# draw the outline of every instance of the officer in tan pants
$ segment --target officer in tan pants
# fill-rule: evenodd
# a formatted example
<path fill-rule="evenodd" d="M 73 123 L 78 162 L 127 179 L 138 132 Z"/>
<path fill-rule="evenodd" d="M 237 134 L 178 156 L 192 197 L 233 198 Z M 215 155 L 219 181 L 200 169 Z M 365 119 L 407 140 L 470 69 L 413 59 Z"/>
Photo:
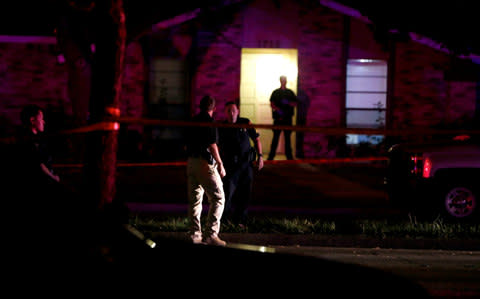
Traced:
<path fill-rule="evenodd" d="M 193 126 L 188 129 L 186 144 L 188 158 L 187 165 L 188 201 L 189 201 L 188 216 L 190 228 L 189 233 L 189 237 L 193 243 L 197 244 L 204 243 L 212 245 L 225 246 L 227 243 L 219 238 L 220 223 L 224 208 L 225 200 L 222 179 L 226 174 L 217 146 L 218 136 L 217 128 L 213 127 L 197 126 Z M 200 103 L 200 113 L 193 117 L 193 122 L 200 122 L 205 123 L 214 121 L 212 117 L 215 110 L 215 99 L 208 95 L 203 97 Z M 202 233 L 201 220 L 202 204 L 204 192 L 209 200 L 209 209 L 204 233 Z"/>

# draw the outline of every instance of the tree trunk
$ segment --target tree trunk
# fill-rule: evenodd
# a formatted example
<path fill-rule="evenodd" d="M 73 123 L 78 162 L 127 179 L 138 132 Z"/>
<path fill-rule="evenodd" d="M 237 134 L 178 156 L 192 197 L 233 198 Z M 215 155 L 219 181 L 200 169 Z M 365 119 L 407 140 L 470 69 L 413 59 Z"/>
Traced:
<path fill-rule="evenodd" d="M 95 51 L 92 64 L 92 79 L 89 109 L 89 124 L 107 122 L 102 131 L 96 131 L 88 133 L 84 174 L 86 175 L 87 199 L 95 211 L 103 211 L 114 202 L 115 193 L 118 132 L 118 126 L 113 126 L 112 117 L 119 116 L 119 107 L 126 41 L 125 15 L 122 0 L 95 1 L 96 5 L 94 12 L 94 24 L 95 36 L 94 41 Z"/>

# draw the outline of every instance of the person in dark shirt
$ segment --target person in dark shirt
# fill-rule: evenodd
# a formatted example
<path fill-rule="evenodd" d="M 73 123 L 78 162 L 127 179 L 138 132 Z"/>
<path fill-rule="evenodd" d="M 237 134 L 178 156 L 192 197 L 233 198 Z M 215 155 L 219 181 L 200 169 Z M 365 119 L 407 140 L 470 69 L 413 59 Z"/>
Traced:
<path fill-rule="evenodd" d="M 212 245 L 225 246 L 227 243 L 219 238 L 220 225 L 225 203 L 225 197 L 222 180 L 226 173 L 222 160 L 219 153 L 217 144 L 218 138 L 218 131 L 216 127 L 202 126 L 192 126 L 187 130 L 186 151 L 188 157 L 187 162 L 188 201 L 189 237 L 194 244 L 206 243 Z M 193 122 L 206 123 L 214 123 L 212 116 L 216 106 L 215 99 L 207 95 L 201 99 L 200 106 L 200 113 L 193 117 Z M 204 193 L 207 195 L 209 202 L 209 209 L 206 221 L 206 230 L 202 234 L 201 220 L 202 204 Z"/>
<path fill-rule="evenodd" d="M 53 159 L 48 146 L 48 138 L 44 135 L 45 126 L 44 112 L 42 108 L 35 104 L 25 106 L 22 110 L 20 116 L 22 124 L 21 130 L 17 136 L 17 141 L 14 146 L 14 152 L 11 157 L 13 166 L 10 180 L 11 182 L 12 205 L 17 206 L 25 218 L 23 225 L 34 223 L 37 232 L 51 225 L 60 219 L 64 219 L 67 214 L 66 203 L 71 201 L 71 197 L 65 196 L 63 183 L 60 182 L 60 176 L 53 171 L 52 163 Z M 32 233 L 31 238 L 39 238 L 43 240 L 47 240 L 47 230 L 43 233 L 35 234 Z"/>
<path fill-rule="evenodd" d="M 23 183 L 33 187 L 32 189 L 41 189 L 46 190 L 56 183 L 60 182 L 60 177 L 55 174 L 51 165 L 52 161 L 52 157 L 49 151 L 47 142 L 44 137 L 45 123 L 43 109 L 37 105 L 27 105 L 22 110 L 21 114 L 22 130 L 18 142 L 18 147 L 16 155 L 18 156 L 18 170 L 21 174 Z"/>
<path fill-rule="evenodd" d="M 255 128 L 219 128 L 219 144 L 220 154 L 225 166 L 227 174 L 223 179 L 226 203 L 222 219 L 222 223 L 228 221 L 243 227 L 247 224 L 247 210 L 251 199 L 254 162 L 260 171 L 263 167 L 263 161 L 262 148 L 259 136 Z M 248 118 L 239 117 L 239 109 L 235 102 L 231 101 L 225 104 L 225 109 L 226 119 L 224 123 L 233 124 L 252 124 Z M 253 141 L 253 148 L 250 141 Z"/>
<path fill-rule="evenodd" d="M 298 102 L 297 98 L 294 92 L 286 87 L 287 81 L 287 77 L 282 75 L 280 79 L 281 86 L 273 91 L 270 98 L 270 103 L 272 110 L 272 117 L 274 121 L 273 125 L 282 125 L 291 126 L 294 113 L 294 108 Z M 276 154 L 280 135 L 282 130 L 273 129 L 273 138 L 271 144 L 268 160 L 273 160 Z M 283 130 L 284 135 L 285 155 L 288 160 L 292 160 L 293 158 L 290 135 L 291 135 L 291 130 Z"/>

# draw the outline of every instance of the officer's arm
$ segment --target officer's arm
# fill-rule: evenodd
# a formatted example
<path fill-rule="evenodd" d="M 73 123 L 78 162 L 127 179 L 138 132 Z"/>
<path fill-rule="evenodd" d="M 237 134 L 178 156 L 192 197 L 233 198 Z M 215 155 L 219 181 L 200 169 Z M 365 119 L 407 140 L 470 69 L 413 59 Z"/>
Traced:
<path fill-rule="evenodd" d="M 214 143 L 209 145 L 209 150 L 212 155 L 214 159 L 217 163 L 217 168 L 219 172 L 221 177 L 224 177 L 226 174 L 221 157 L 220 158 L 218 147 L 216 143 Z"/>
<path fill-rule="evenodd" d="M 262 147 L 261 142 L 259 136 L 257 136 L 254 141 L 254 145 L 258 154 L 258 161 L 257 159 L 258 165 L 258 170 L 260 170 L 262 169 L 264 165 L 263 160 Z"/>
<path fill-rule="evenodd" d="M 271 102 L 270 103 L 272 110 L 277 111 L 275 110 L 280 110 L 280 108 L 275 105 L 273 101 Z"/>
<path fill-rule="evenodd" d="M 262 153 L 262 145 L 259 137 L 257 137 L 256 139 L 255 137 L 254 144 L 255 148 L 260 157 L 261 157 Z"/>
<path fill-rule="evenodd" d="M 289 105 L 293 106 L 293 107 L 297 106 L 298 102 L 298 99 L 295 94 L 292 90 L 290 90 L 291 94 L 290 101 L 289 100 Z"/>
<path fill-rule="evenodd" d="M 273 91 L 270 97 L 270 105 L 273 111 L 280 110 L 280 108 L 275 105 L 275 101 L 276 93 L 277 92 Z"/>
<path fill-rule="evenodd" d="M 255 128 L 248 128 L 247 131 L 250 138 L 252 140 L 257 153 L 260 159 L 262 156 L 262 145 L 260 139 L 260 135 L 256 130 Z M 249 120 L 248 119 L 248 124 L 250 125 L 253 123 Z"/>
<path fill-rule="evenodd" d="M 41 163 L 40 166 L 41 169 L 44 173 L 55 181 L 58 182 L 60 181 L 60 177 L 52 172 L 44 163 Z"/>

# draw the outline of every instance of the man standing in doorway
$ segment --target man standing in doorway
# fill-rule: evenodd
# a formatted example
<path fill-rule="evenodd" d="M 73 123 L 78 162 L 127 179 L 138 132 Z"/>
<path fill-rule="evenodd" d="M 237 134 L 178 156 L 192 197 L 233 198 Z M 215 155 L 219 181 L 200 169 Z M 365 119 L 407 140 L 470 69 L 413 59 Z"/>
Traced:
<path fill-rule="evenodd" d="M 297 98 L 294 92 L 286 87 L 287 81 L 287 77 L 283 75 L 279 77 L 281 86 L 273 91 L 270 98 L 270 103 L 272 110 L 272 117 L 274 121 L 273 124 L 278 125 L 291 126 L 294 113 L 294 108 L 298 102 Z M 268 160 L 273 160 L 276 154 L 280 135 L 282 130 L 274 129 L 273 132 L 273 137 L 268 158 Z M 284 135 L 285 154 L 288 161 L 293 159 L 290 136 L 291 134 L 291 130 L 283 130 Z"/>
<path fill-rule="evenodd" d="M 189 237 L 194 244 L 199 244 L 204 243 L 212 245 L 225 246 L 226 242 L 220 239 L 218 235 L 221 227 L 220 223 L 224 208 L 225 198 L 223 187 L 222 179 L 226 174 L 219 152 L 217 144 L 218 140 L 218 131 L 216 127 L 191 126 L 188 131 L 186 143 L 187 157 L 188 155 L 187 167 L 188 201 Z M 200 106 L 200 113 L 193 117 L 193 122 L 214 123 L 213 114 L 216 108 L 215 98 L 207 95 L 201 99 Z M 206 193 L 209 203 L 209 209 L 206 221 L 206 229 L 202 234 L 201 221 L 202 204 L 204 193 Z"/>

